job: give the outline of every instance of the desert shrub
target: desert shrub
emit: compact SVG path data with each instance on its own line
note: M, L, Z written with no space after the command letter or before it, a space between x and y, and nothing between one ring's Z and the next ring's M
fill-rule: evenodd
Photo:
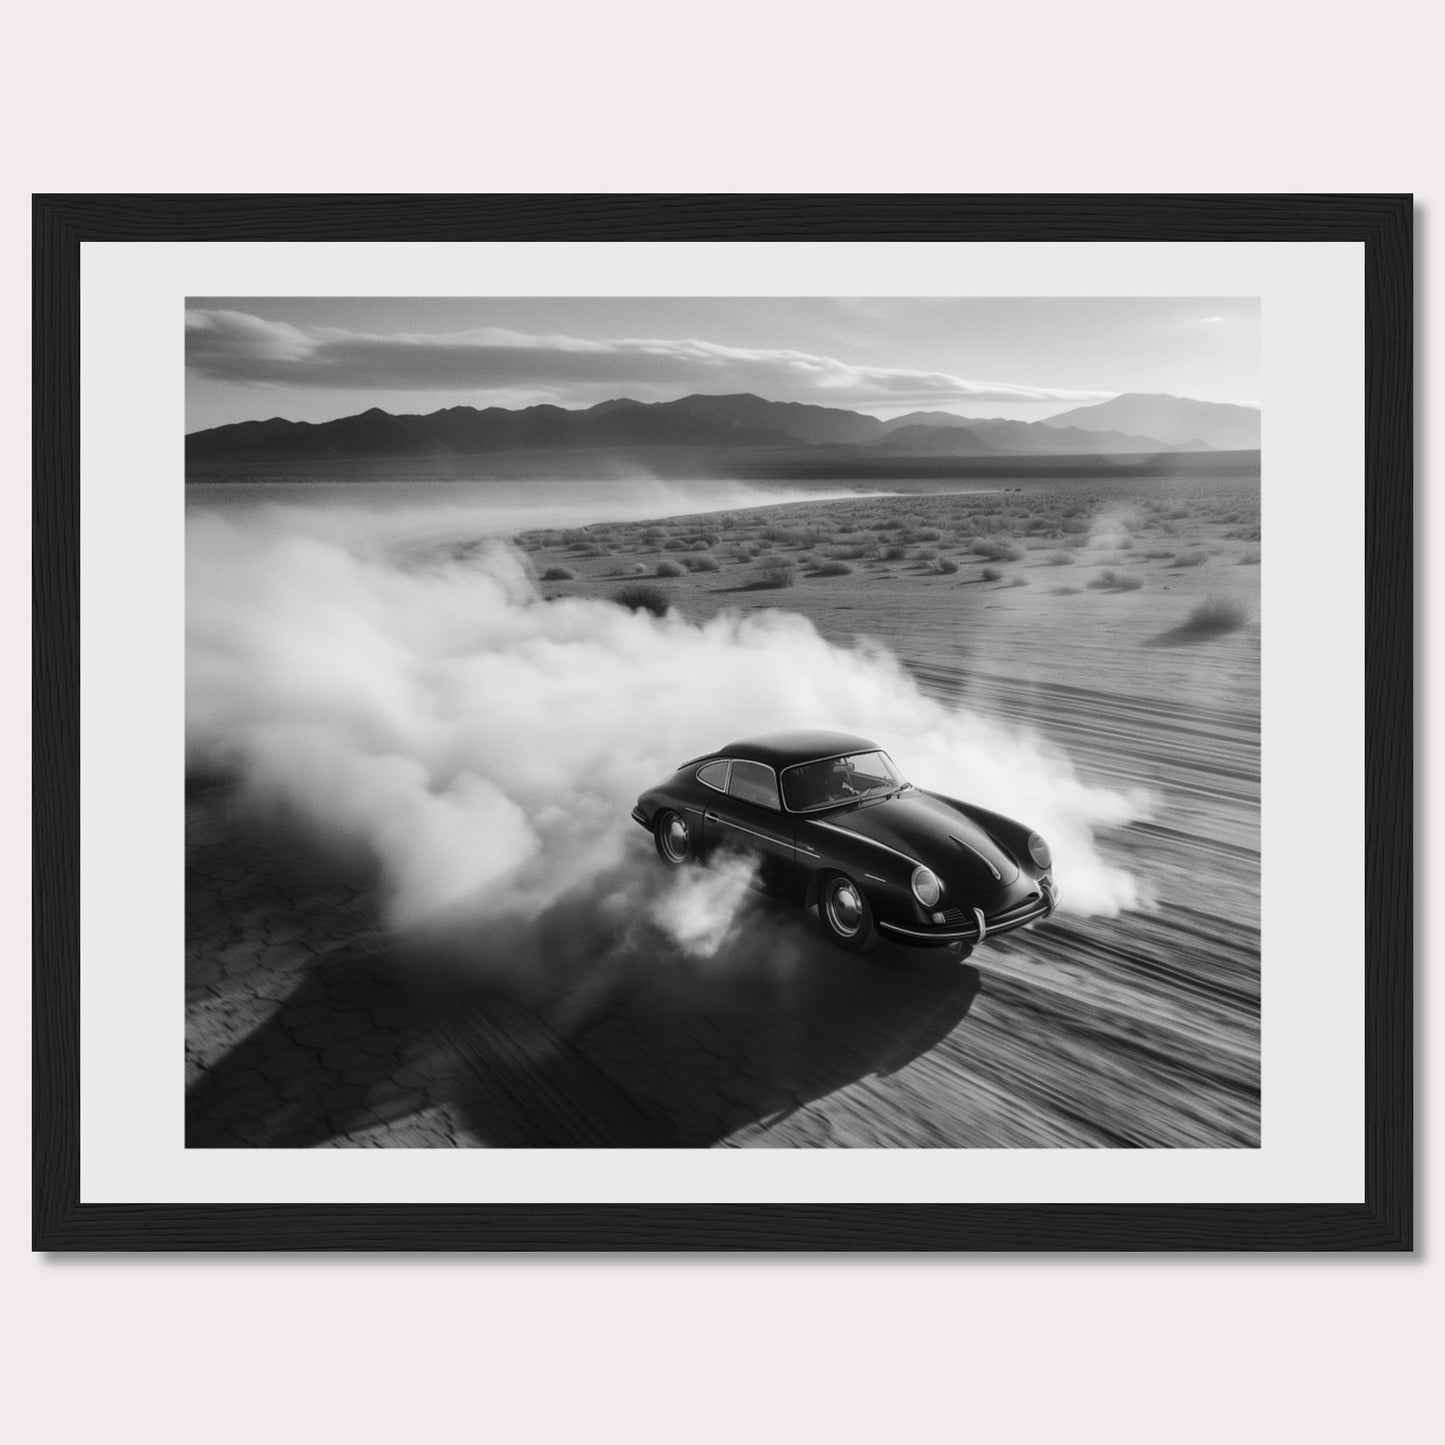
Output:
M926 543L940 541L942 535L938 530L931 528L919 528L906 533L904 540L914 543Z
M938 559L938 555L937 551L931 548L918 548L913 555L915 560L923 562L932 562Z
M907 555L907 547L895 543L882 546L879 550L879 555L882 560L889 561L903 560Z
M576 574L569 568L559 565L553 565L546 568L542 573L541 580L545 582L554 582L574 580Z
M862 546L851 545L833 548L829 556L834 560L845 561L862 560L865 555L865 550Z
M1248 620L1248 613L1243 604L1231 598L1210 597L1199 603L1190 614L1180 631L1189 635L1199 637L1221 635L1241 629Z
M1005 576L1002 568L990 565L983 568L981 574L982 580L989 582L995 582L1000 580Z
M951 558L938 557L933 563L932 570L936 573L942 575L953 575L959 571L959 563Z
M1049 556L1047 560L1049 566L1062 566L1073 565L1077 560L1073 553L1066 550L1055 550Z
M840 533L848 534L858 530L858 523L851 521L842 521L837 524L836 530Z
M846 562L839 560L826 560L819 563L815 569L814 575L821 577L831 577L849 575L853 574L854 568Z
M762 589L774 589L791 587L795 580L795 568L792 562L782 559L774 559L761 564L754 575L753 586Z
M1087 534L1090 530L1088 519L1068 514L1060 523L1060 528L1063 533L1074 535Z
M1243 555L1238 560L1238 565L1260 565L1260 558L1258 554Z
M673 551L677 551L686 550L689 544L682 539L674 537L666 539L663 543L664 550Z
M1030 578L1019 574L1012 574L1009 579L1009 585L1016 588L1030 585Z
M683 569L679 564L666 560L658 562L653 574L660 578L673 578L683 576Z
M1174 549L1158 547L1149 549L1142 554L1145 559L1152 560L1162 560L1174 558L1175 554Z
M1123 591L1137 590L1143 586L1142 579L1136 576L1111 570L1105 570L1089 581L1087 585L1092 589Z
M644 611L660 617L666 613L670 604L666 593L660 588L647 584L631 584L617 590L613 595L613 601L619 605L634 611Z
M972 549L975 554L997 561L1017 561L1022 559L1025 554L1023 549L1012 543L996 539L982 538L973 544Z
M696 573L703 572L716 572L720 569L717 559L710 554L706 553L689 557L684 562L689 571Z
M1207 553L1202 549L1191 549L1177 554L1172 565L1177 568L1190 567L1201 565L1207 560Z

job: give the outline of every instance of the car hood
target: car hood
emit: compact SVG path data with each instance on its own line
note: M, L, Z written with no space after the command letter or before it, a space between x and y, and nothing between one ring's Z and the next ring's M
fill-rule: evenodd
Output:
M942 800L914 789L899 795L828 815L824 821L831 827L843 829L889 847L931 868L943 881L946 897L953 886L988 893L1011 884L1020 876L1017 862L980 826Z

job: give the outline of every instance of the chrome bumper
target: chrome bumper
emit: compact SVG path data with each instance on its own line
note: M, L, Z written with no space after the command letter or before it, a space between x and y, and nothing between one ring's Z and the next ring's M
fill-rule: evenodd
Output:
M975 922L956 928L939 927L930 929L911 928L884 921L877 922L879 930L909 942L930 943L980 943L989 936L1010 932L1050 916L1057 908L1058 890L1050 881L1041 881L1040 893L1023 904L1000 912L990 919L974 908Z
M647 819L640 806L635 806L631 811L630 815L633 820L645 828L649 827Z

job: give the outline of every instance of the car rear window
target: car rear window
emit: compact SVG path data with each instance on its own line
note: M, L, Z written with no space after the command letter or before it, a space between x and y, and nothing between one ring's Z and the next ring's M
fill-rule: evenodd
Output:
M729 760L720 760L709 763L698 769L696 776L704 784L721 792L727 792Z
M779 810L777 783L775 773L769 766L743 760L733 760L728 792L732 796L774 810Z

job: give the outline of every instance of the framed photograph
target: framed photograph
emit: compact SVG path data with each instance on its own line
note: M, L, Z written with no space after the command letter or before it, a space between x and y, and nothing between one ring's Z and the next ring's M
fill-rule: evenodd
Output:
M1409 196L107 196L34 199L35 948L34 1247L45 1250L1403 1250L1411 1248L1412 259Z

